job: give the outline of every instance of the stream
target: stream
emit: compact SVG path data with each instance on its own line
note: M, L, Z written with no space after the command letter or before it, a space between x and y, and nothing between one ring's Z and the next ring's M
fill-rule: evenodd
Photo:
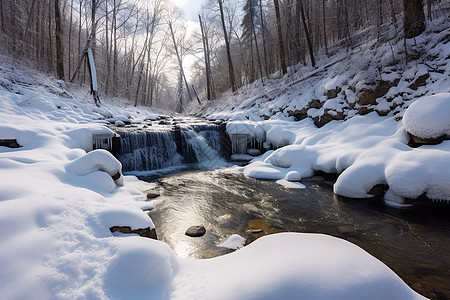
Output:
M378 199L369 199L359 200L342 198L333 194L331 182L317 183L307 179L301 181L306 185L306 189L287 189L273 182L253 179L228 169L217 170L186 170L161 176L140 177L140 179L156 184L156 188L162 195L155 200L156 208L148 213L156 226L158 238L168 244L178 256L202 259L226 254L234 251L217 246L232 234L236 233L247 239L246 245L264 235L280 232L297 232L322 233L342 238L359 246L386 264L416 291L431 299L450 299L450 210L446 208L422 208L415 210L401 210L387 207ZM185 235L186 229L194 225L204 225L207 231L203 237L189 237Z

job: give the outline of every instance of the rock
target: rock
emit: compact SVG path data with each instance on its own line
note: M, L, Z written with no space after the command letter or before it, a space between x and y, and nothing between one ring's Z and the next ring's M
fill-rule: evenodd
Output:
M345 118L343 113L342 112L334 111L336 110L325 109L325 111L323 115L321 116L314 117L313 120L316 126L320 128L321 127L333 120L342 120Z
M288 111L289 116L294 116L298 122L299 121L302 120L308 117L307 111L311 108L319 109L322 107L322 103L317 99L313 99L309 101L308 105L304 107L300 110L291 111Z
M320 176L314 176L310 179L314 182L323 182L325 180L324 177Z
M199 237L203 236L206 232L206 230L204 226L191 226L186 230L185 235L192 237Z
M149 227L145 228L141 228L132 230L130 226L114 226L109 228L112 233L115 232L120 232L126 234L137 234L143 237L149 238L157 240L157 236L155 228L151 229Z
M358 114L361 115L366 115L374 111L372 110L374 109L365 106L361 107L358 111Z
M247 154L251 155L252 156L257 156L261 154L261 151L259 149L251 148L247 150Z
M156 198L160 196L160 193L150 192L148 192L147 195L147 199L152 199Z
M371 194L375 196L375 197L379 197L384 196L385 193L389 187L388 185L384 184L378 184L374 186L373 186L369 192L369 194Z
M414 148L418 147L422 145L436 145L441 143L445 140L447 140L450 138L449 137L445 135L437 138L430 138L426 139L418 137L408 132L407 133L409 134L410 138L410 140L408 144L409 146Z
M322 102L321 104L320 100L316 99L313 99L309 101L308 106L310 108L320 109L322 106Z
M18 143L16 139L0 139L0 146L2 146L12 148L17 148L21 147Z
M425 73L417 78L413 83L408 86L411 89L416 90L421 86L425 86L426 84L426 80L430 77L429 73Z
M388 92L390 88L397 85L400 79L396 79L392 81L379 81L377 82L375 87L371 88L365 88L361 89L358 93L358 99L357 103L362 106L365 105L377 105L376 99L380 97L383 97Z
M335 89L328 90L326 93L328 99L332 99L337 97L338 93L342 90L341 89L340 87L336 87Z

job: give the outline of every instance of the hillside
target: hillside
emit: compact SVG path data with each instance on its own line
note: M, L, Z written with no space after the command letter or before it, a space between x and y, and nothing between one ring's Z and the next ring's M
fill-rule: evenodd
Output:
M398 38L398 33L402 29L391 26L387 35L391 37L386 41L368 40L364 31L355 36L362 41L350 51L339 45L334 46L334 52L328 57L322 53L319 57L316 69L306 66L299 65L291 68L286 76L280 78L280 74L274 74L263 82L259 81L241 89L235 94L229 93L216 100L210 102L198 113L211 118L228 119L235 114L243 113L252 119L261 117L266 119L275 115L292 116L299 120L309 117L319 127L333 120L346 120L356 115L365 115L373 111L377 112L379 116L395 116L401 118L405 109L419 97L449 91L450 87L450 20L444 17L428 23L426 31L414 39L407 40L408 58L406 62L403 40Z

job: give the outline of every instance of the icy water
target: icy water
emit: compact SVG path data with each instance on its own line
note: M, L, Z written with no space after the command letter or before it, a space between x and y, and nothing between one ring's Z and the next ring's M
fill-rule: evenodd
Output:
M271 181L256 180L225 170L213 171L186 171L157 178L146 178L147 182L156 182L161 195L156 201L156 208L149 213L156 226L159 239L167 243L180 256L196 258L209 258L225 254L232 251L217 246L231 234L236 233L246 238L248 244L263 235L286 231L300 232L323 233L342 238L356 244L382 261L398 274L407 284L423 295L432 299L450 299L450 209L398 210L384 206L379 199L361 200L345 199L334 195L330 184L303 180L307 188L299 190L288 190ZM204 237L191 238L184 234L187 228L194 225L204 225L207 231Z

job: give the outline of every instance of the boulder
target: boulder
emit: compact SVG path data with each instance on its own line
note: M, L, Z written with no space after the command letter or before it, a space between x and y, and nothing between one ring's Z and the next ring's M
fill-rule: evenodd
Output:
M137 234L143 237L149 238L157 240L157 236L155 228L151 229L149 227L145 228L141 228L132 230L130 226L114 226L109 228L112 233L115 232L120 232L126 234Z
M314 124L319 128L323 126L331 121L336 120L344 120L344 115L342 112L334 111L336 110L325 109L325 111L323 115L321 116L317 116L313 118Z
M185 235L192 237L199 237L203 236L206 232L206 230L204 226L191 226L186 230Z
M392 81L384 81L382 80L377 82L373 88L365 88L361 89L358 93L358 99L357 103L362 106L365 105L376 105L377 103L376 99L385 95L386 95L390 88L397 85L399 83L399 79L396 79Z

